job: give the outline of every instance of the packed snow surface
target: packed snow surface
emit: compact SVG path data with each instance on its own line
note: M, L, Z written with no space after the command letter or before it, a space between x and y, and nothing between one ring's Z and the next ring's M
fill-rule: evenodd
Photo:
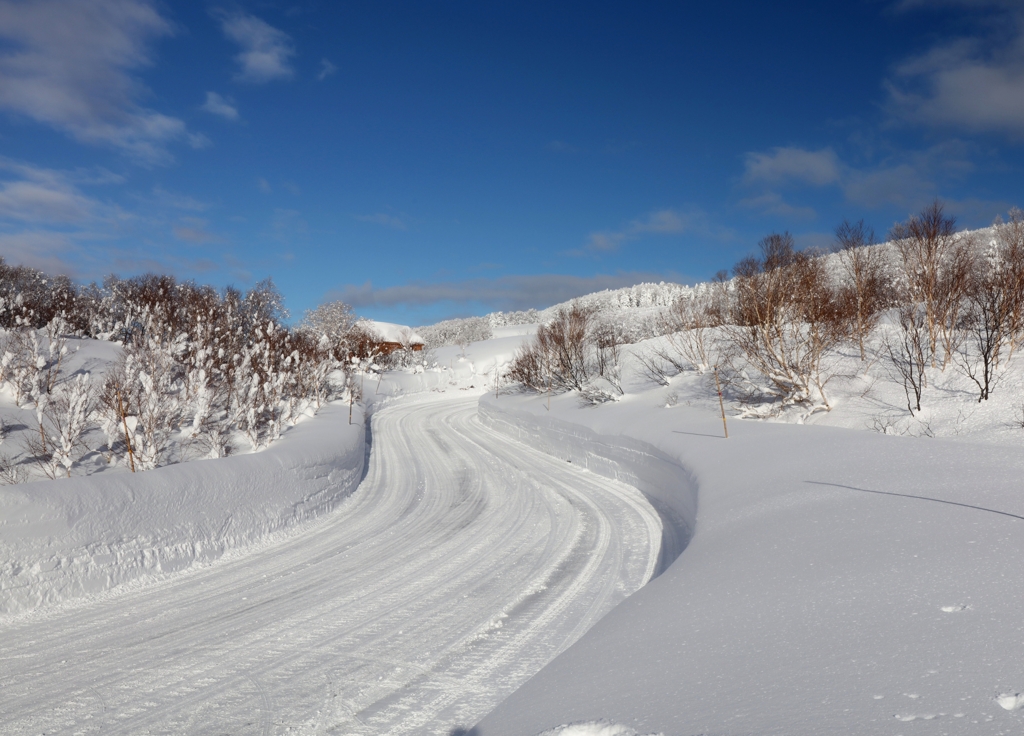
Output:
M0 631L0 694L1 732L15 734L265 733L442 734L472 724L651 576L659 554L661 520L639 492L523 446L481 425L476 416L476 395L456 390L398 401L376 413L367 479L335 512L274 543L137 589L119 591L84 605L18 617ZM332 428L322 415L296 428L313 427ZM223 460L191 465L214 469ZM252 462L271 451L238 459Z

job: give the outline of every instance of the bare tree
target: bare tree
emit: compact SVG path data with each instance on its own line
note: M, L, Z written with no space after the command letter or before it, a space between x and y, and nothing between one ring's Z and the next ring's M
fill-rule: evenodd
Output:
M550 323L540 326L533 341L518 351L506 375L508 379L535 390L540 390L549 386L556 391L574 390L582 391L592 376L599 375L602 368L608 373L611 359L617 356L616 338L605 339L603 348L599 348L596 333L598 326L592 309L574 303L568 308L560 308ZM603 357L597 354L604 350Z
M768 235L760 241L761 258L748 257L735 266L735 286L730 315L723 330L743 361L765 379L765 384L753 387L778 400L781 406L800 403L809 406L811 411L831 408L824 388L833 375L824 364L827 353L844 339L848 332L849 317L831 282L820 258L795 251L792 235L785 233ZM738 374L742 367L734 366Z
M1004 223L998 217L995 226L996 235L994 244L997 250L1003 288L1007 294L1007 299L1004 331L1009 344L1007 360L1011 359L1014 353L1024 341L1024 212L1014 207L1009 213L1009 220Z
M927 320L923 309L916 304L904 304L897 309L896 335L888 334L884 343L886 352L893 370L893 377L900 382L905 391L908 411L913 415L921 410L921 401L923 389L928 385L925 371L930 350Z
M845 221L837 227L835 232L838 257L848 281L840 290L840 297L851 302L853 336L857 340L861 362L866 360L865 341L877 324L883 300L883 282L880 258L875 243L874 232L861 220L856 223Z
M691 298L678 298L668 310L664 318L665 339L669 350L661 351L660 356L675 366L681 368L679 358L685 360L693 369L702 374L718 363L713 337L713 330L721 324L721 310L717 307L722 297L721 293L724 288L724 282L718 282L713 289L694 294Z
M928 357L933 367L937 367L937 347L943 346L943 370L955 351L958 333L956 326L968 276L967 257L968 245L957 234L955 217L946 215L942 204L936 200L919 214L893 227L890 236L902 260L905 283L904 302L922 304L928 335Z
M1024 295L1024 243L1018 243L1011 233L1009 238L995 238L984 253L974 255L971 260L962 318L959 324L964 336L954 358L957 367L979 388L979 402L988 399L1000 373L997 372L1004 349L1012 349L1021 328L1020 319Z

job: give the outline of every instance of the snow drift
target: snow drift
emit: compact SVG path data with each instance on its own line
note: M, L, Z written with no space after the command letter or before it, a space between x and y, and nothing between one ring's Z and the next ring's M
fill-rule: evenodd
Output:
M358 413L349 426L347 406L329 405L318 416L289 430L281 440L262 453L179 464L135 474L106 474L0 488L0 613L12 614L98 592L147 576L181 570L195 563L215 560L231 549L252 544L271 534L328 512L360 483L365 460L365 438L362 418Z

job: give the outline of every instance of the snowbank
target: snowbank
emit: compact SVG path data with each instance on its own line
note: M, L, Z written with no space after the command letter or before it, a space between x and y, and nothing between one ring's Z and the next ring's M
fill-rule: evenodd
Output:
M604 721L592 721L562 725L544 732L541 736L639 736L634 729L619 724L615 724Z
M502 397L489 394L480 399L478 415L484 423L532 447L587 469L599 475L617 480L637 488L643 492L662 519L663 540L655 575L661 574L685 548L693 533L697 510L697 486L691 474L681 466L680 461L649 443L626 437L600 434L582 425L571 423L545 412L542 417Z
M267 535L328 512L357 486L363 474L365 435L359 410L349 426L347 406L329 405L316 417L291 429L269 449L256 454L178 464L138 474L114 474L66 479L0 488L0 613L15 613L98 592L141 577L180 570L196 562L215 560L231 549L255 543Z
M549 413L544 397L524 394L481 397L481 417L523 440L602 473L653 484L645 468L676 464L675 485L651 496L664 507L675 493L689 509L693 487L699 489L699 513L692 541L664 573L619 606L478 724L477 736L538 734L557 725L605 720L643 733L896 734L925 722L945 734L1018 734L1023 725L1015 694L1024 691L1024 639L1020 613L1024 608L1018 561L1024 553L1024 494L1020 492L1024 452L1017 448L904 437L835 428L733 421L728 441L721 437L721 418L680 404L667 409L660 390L597 407L581 408L574 396L555 397Z

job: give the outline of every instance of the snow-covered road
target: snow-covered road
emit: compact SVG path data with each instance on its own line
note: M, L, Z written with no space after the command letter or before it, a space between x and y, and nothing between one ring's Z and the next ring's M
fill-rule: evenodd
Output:
M274 545L145 587L49 615L28 617L0 630L0 734L70 733L123 734L164 733L441 733L471 725L652 575L659 549L661 521L639 492L524 447L480 425L474 398L446 396L412 398L377 413L368 476L337 512Z

